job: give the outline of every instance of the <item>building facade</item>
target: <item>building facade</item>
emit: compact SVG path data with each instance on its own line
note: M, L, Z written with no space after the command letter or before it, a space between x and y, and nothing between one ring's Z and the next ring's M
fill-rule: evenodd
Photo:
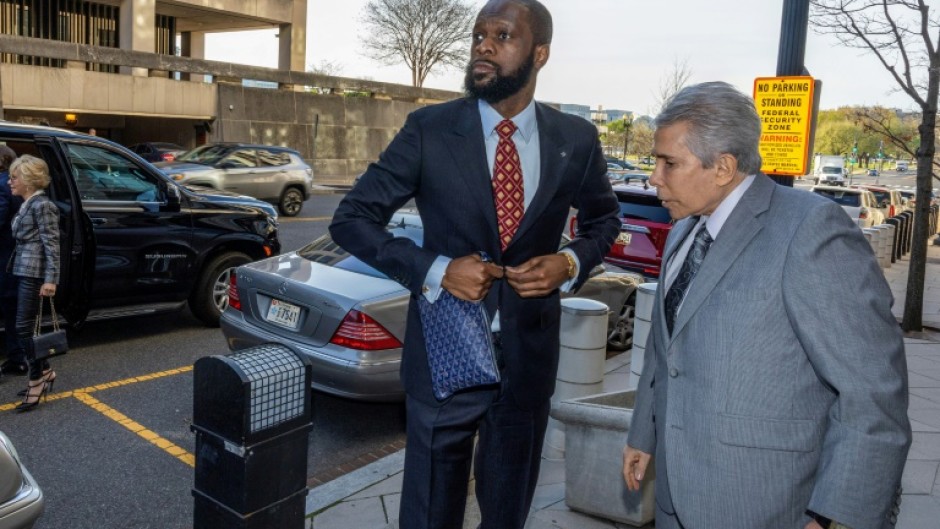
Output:
M409 112L425 104L459 97L458 93L305 73L308 0L0 0L0 117L10 121L43 124L97 134L126 145L148 141L173 142L187 148L212 141L237 141L294 147L314 168L317 182L349 183L383 150ZM265 68L204 60L206 34L268 28L278 30L278 68Z

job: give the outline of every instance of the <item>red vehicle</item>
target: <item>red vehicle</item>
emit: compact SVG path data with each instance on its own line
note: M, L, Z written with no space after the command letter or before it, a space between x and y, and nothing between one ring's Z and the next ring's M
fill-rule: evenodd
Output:
M612 186L620 204L621 232L604 261L621 268L638 273L651 280L659 278L666 239L672 226L672 220L667 209L662 204L657 196L655 187L623 184ZM576 227L574 217L570 224L571 235L575 235Z

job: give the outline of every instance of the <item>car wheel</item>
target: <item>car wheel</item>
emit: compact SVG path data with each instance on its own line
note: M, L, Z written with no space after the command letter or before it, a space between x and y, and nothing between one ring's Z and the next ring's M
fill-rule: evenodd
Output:
M632 293L624 303L620 310L617 318L609 332L607 343L609 349L617 351L624 351L631 348L633 344L636 293Z
M302 192L298 189L294 187L288 187L283 193L279 201L278 206L280 212L283 216L290 217L298 215L301 211L304 199Z
M251 261L250 257L240 252L227 252L213 258L205 267L189 300L189 305L193 314L207 326L216 328L219 324L220 315L228 305L228 295L230 276L234 268Z

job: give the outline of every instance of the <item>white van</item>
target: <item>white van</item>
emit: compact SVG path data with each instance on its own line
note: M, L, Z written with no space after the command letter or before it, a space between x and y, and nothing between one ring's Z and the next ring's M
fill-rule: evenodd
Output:
M908 163L909 162L900 160L896 162L896 171L901 172L906 172L908 169Z

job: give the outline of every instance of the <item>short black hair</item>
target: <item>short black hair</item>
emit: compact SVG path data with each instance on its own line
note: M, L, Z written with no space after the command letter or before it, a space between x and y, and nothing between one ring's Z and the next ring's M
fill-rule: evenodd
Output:
M529 10L531 28L533 35L535 45L551 44L553 33L553 23L551 14L545 6L538 0L510 0L525 7Z

